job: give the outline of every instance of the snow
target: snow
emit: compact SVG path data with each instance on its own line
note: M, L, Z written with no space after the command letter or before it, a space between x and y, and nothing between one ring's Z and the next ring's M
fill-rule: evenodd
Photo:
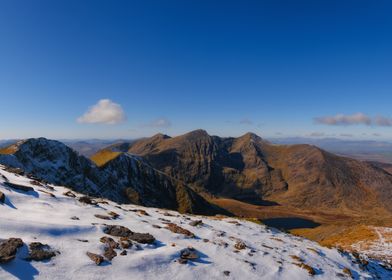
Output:
M62 195L70 189L53 185L55 198L39 190L45 189L30 184L31 179L5 171L0 165L0 174L5 176L11 183L31 186L36 190L26 193L12 189L4 185L4 180L0 175L0 191L6 195L6 202L0 205L0 238L20 237L27 244L36 241L48 244L62 253L47 262L28 262L22 259L27 253L27 246L19 250L16 259L9 263L0 265L0 279L117 279L287 279L291 280L314 279L350 279L342 273L344 268L349 268L355 279L374 279L377 273L381 279L391 279L392 273L372 263L370 271L361 269L349 255L340 253L336 250L323 247L314 242L247 221L224 217L210 217L186 215L171 211L134 205L120 205L109 201L107 205L100 203L96 206L82 204L76 199ZM154 244L133 246L126 256L117 256L111 262L107 261L97 267L86 255L87 251L99 254L103 254L104 244L99 241L103 234L104 223L125 226L133 231L152 234L157 240ZM179 257L179 251L189 246L195 248L201 258L182 265L176 261ZM165 219L194 233L197 238L191 238L165 230ZM314 268L316 272L316 276L310 276L307 270L293 264L297 262L292 256L300 257L304 263ZM108 221L95 218L95 214L107 214L111 210L121 215L118 219ZM242 240L247 246L245 250L236 251L233 245ZM203 220L203 225L195 227L189 225L190 220ZM142 215L137 209L145 210L150 216ZM77 216L80 220L71 220L72 216ZM230 275L226 276L223 271L230 271ZM158 225L163 228L156 228L152 225ZM83 243L77 239L89 241Z

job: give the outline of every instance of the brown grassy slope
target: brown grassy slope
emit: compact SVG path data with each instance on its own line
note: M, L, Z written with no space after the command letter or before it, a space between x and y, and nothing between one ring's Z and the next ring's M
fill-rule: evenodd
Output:
M121 153L122 152L116 152L106 149L102 150L101 150L93 155L92 155L90 159L99 167L104 165L110 161L118 157Z
M392 175L368 163L337 156L326 152L314 146L306 145L283 146L270 144L256 135L249 133L237 138L222 138L208 135L205 131L197 130L174 138L164 137L160 135L138 141L130 147L129 152L142 156L156 168L177 179L181 180L197 189L211 193L215 195L250 202L263 199L273 201L283 206L310 211L323 211L327 213L340 213L351 216L376 216L372 213L382 213L390 215L392 208Z

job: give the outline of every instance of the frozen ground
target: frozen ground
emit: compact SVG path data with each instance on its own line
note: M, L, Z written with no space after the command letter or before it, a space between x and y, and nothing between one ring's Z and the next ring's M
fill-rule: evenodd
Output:
M5 171L0 165L0 191L6 195L5 203L0 205L0 239L15 237L21 238L26 245L19 250L15 259L7 264L0 264L0 279L117 279L242 279L350 279L350 272L354 279L392 279L392 273L371 261L366 267L360 265L355 258L332 249L328 249L308 240L274 230L252 222L232 218L185 215L173 211L129 205L118 205L112 202L90 205L77 201L82 195L76 193L76 198L65 196L67 188L53 185L53 190L40 186L32 185L30 179ZM157 240L152 244L134 244L127 252L125 256L120 255L121 249L116 249L117 257L98 266L87 257L86 252L102 254L105 246L99 239L107 235L103 232L104 224L124 226L135 232L150 233ZM24 261L28 251L27 244L36 241L47 244L61 253L47 262ZM199 257L182 265L179 261L181 249L193 247ZM188 230L196 236L191 237L173 232L165 228L169 222ZM11 183L33 187L34 191L24 192L5 185L6 179ZM96 214L106 215L111 211L118 213L119 218L111 220L105 220L95 217ZM195 226L189 225L190 221L203 220L202 224ZM118 242L117 237L111 237Z

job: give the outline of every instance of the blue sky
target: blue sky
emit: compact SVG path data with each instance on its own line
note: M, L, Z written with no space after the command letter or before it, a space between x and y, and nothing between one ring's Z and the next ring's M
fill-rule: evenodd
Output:
M36 1L5 0L0 2L0 138L19 138L43 136L53 138L129 138L152 135L158 131L173 135L202 127L212 134L234 137L250 130L266 137L300 136L354 138L392 139L392 16L392 5L385 1L289 1L215 1L211 0L177 1L102 1L98 0Z

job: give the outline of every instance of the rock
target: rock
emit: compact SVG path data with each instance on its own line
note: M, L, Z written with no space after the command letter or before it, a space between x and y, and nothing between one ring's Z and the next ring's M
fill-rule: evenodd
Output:
M31 184L35 186L43 187L41 186L43 186L40 182L35 180L31 180L30 183Z
M137 212L142 215L146 216L150 216L145 210L139 209Z
M111 219L117 219L120 215L117 213L113 211L111 211L107 214L109 215L113 218Z
M167 226L165 228L173 232L174 233L183 234L187 236L188 237L194 238L196 236L193 233L188 230L185 229L173 223L167 223Z
M110 220L113 218L110 216L98 214L93 215L97 218L106 220Z
M243 241L239 241L233 246L238 250L242 250L246 249L247 246L246 245Z
M77 216L73 216L69 219L76 220L80 220Z
M182 258L178 259L178 262L181 264L187 264L188 260L187 259L183 259Z
M152 225L153 228L161 229L162 227L158 225Z
M226 276L230 276L230 271L225 271L222 273Z
M191 247L189 248L187 248L180 251L180 257L181 259L194 260L199 258L199 256L195 249Z
M129 238L130 239L139 243L146 244L151 244L155 242L155 238L150 234L148 233L133 233L128 236Z
M37 190L39 191L49 195L54 198L56 198L56 197L53 193L40 189Z
M105 227L104 232L105 233L113 236L120 237L127 237L132 233L131 230L123 226L117 225L109 225Z
M124 250L119 254L122 256L123 256L127 255L127 251L125 250Z
M13 173L19 175L23 175L25 174L24 170L20 168L16 168L10 167L7 166L4 170L8 172Z
M5 194L0 191L0 203L5 203Z
M85 243L90 242L88 240L84 239L77 239L77 241Z
M69 197L75 198L76 196L73 192L69 191L65 192L62 194Z
M113 236L122 237L126 237L131 240L141 243L146 244L151 244L155 242L155 239L151 234L147 233L139 233L133 232L129 229L123 226L113 225L107 225L105 229L104 230L105 233Z
M51 249L49 245L40 243L41 242L32 242L29 246L30 250L29 255L26 259L26 260L31 261L40 261L49 260L55 256L56 256L56 252L52 250Z
M34 191L34 188L33 187L17 184L12 183L8 182L4 182L5 185L14 189L20 190L26 192L30 191Z
M127 238L121 237L120 240L120 244L121 248L126 249L131 248L133 244L132 241Z
M91 205L97 205L97 202L95 201L90 197L86 196L83 196L79 198L79 202Z
M114 250L114 249L110 247L106 247L104 251L104 254L103 254L106 259L110 261L115 257L117 256L117 254Z
M198 226L203 224L202 220L194 220L196 221L191 221L189 224L189 225L194 226Z
M104 260L104 258L100 255L89 252L87 252L86 255L94 262L95 262L96 265L100 265Z
M105 236L100 238L100 242L104 243L105 244L110 248L115 249L119 248L119 243L116 242L116 241L109 237L108 237Z
M16 255L18 248L22 247L23 243L22 239L18 238L9 238L9 239L1 241L0 244L0 263L6 263L14 259Z

